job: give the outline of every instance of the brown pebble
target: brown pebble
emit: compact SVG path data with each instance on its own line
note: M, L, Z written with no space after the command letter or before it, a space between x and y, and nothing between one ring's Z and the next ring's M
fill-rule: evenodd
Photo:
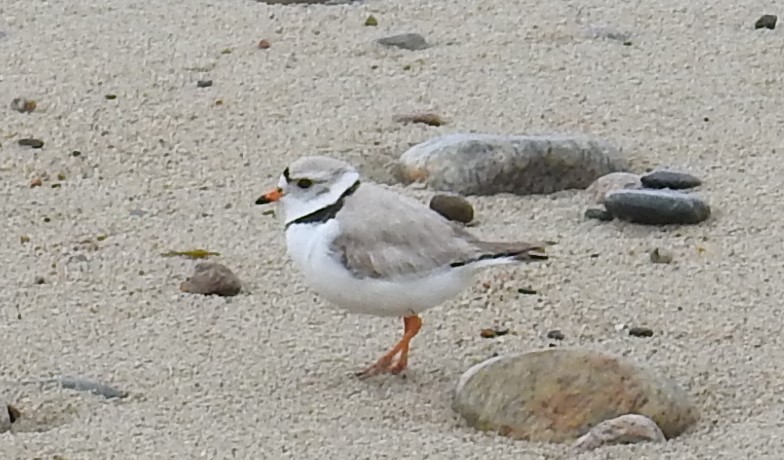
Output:
M237 295L241 289L241 283L238 277L228 268L220 263L210 262L202 262L195 265L194 274L180 284L180 290L183 292L207 295L232 296Z
M492 328L486 328L481 330L479 335L483 338L494 338L506 335L510 332L509 329L503 328L494 327Z
M271 47L271 43L267 40L265 39L263 39L258 42L258 48L261 49L268 49Z
M32 180L30 184L30 188L38 187L42 186L42 179L38 178L36 178Z
M29 113L34 111L37 107L37 103L36 101L23 98L14 98L12 101L10 106L12 110L15 110L21 113Z
M432 197L429 207L444 217L450 220L460 222L465 224L473 220L474 216L474 211L472 206L466 199L458 195L439 194Z
M422 114L400 115L395 117L395 121L402 123L414 123L425 124L431 126L438 127L443 125L444 121L438 114L432 113L420 113Z

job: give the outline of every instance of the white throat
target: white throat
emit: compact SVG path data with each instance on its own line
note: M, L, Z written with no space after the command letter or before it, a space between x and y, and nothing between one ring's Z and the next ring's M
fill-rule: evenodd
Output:
M332 185L329 191L306 201L295 199L293 197L284 195L284 197L280 200L283 205L286 224L320 210L336 203L345 192L359 180L359 173L355 171L349 171L342 175L339 180Z

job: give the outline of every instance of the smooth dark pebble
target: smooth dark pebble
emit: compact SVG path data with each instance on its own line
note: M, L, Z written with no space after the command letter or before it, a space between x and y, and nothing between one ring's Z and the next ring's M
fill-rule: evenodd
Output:
M556 329L557 330L552 330L547 333L547 337L548 339L559 340L564 340L565 336L561 331Z
M199 80L197 83L197 87L200 88L204 88L211 87L213 83L212 80Z
M629 335L635 337L653 337L653 330L649 328L645 327L631 327L628 332Z
M711 211L709 205L697 196L674 190L664 189L659 190L649 189L632 190L627 189L613 191L607 194L603 203L608 211L615 217L623 220L640 224L657 225L688 224L696 224L704 221L709 218Z
M657 170L640 177L640 181L645 188L656 189L663 189L667 188L675 190L682 189L690 189L698 186L702 183L700 179L690 174L666 170Z
M109 100L113 100L117 99L117 96L114 94L106 94L105 97L105 99Z
M45 284L45 280L44 277L40 276L36 276L34 279L34 283L38 285L40 285Z
M39 139L31 138L23 138L18 141L18 145L23 146L28 146L34 149L39 149L43 147L45 142Z
M777 15L765 14L758 19L755 23L755 29L767 28L772 30L776 28L775 27L777 22Z
M518 291L518 293L528 295L536 295L537 293L537 291L533 289L527 288L520 288L516 291Z

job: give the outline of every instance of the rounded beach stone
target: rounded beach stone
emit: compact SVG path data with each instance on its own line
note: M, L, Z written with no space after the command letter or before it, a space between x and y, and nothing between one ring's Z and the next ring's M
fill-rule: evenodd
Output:
M649 418L639 414L629 414L601 422L576 441L572 447L576 449L585 451L608 445L619 444L627 444L645 442L665 442L666 438L661 430L655 422Z
M635 190L625 189L612 191L607 194L604 201L605 208L615 217L635 223L655 225L682 224L696 224L704 221L711 215L710 207L696 195L666 189L658 190L645 189Z
M494 431L508 437L539 442L566 442L575 440L603 421L633 412L649 417L658 425L667 438L678 436L699 419L698 412L686 393L672 381L617 357L587 350L550 348L544 350L496 357L476 365L463 374L456 387L452 406L472 427L485 431Z
M485 134L455 133L431 139L410 148L400 158L399 177L402 183L422 182L432 189L468 195L490 195L499 193L530 194L546 194L568 189L584 189L601 176L628 169L627 162L621 158L618 150L605 141L591 138L565 135L533 136L508 136Z
M471 204L464 198L458 195L453 195L439 194L432 197L429 207L447 219L463 223L468 223L474 219L474 210Z
M185 281L180 284L180 290L184 292L208 295L231 296L237 295L241 289L241 283L238 277L228 268L220 263L210 262L201 262L196 265L193 275Z
M586 190L596 203L602 203L607 193L614 190L625 189L637 189L642 188L641 178L636 174L625 172L614 172L600 177L593 182Z
M701 185L701 180L690 174L666 170L658 170L644 175L639 179L645 188L658 189L663 189L667 188L675 190L678 189L687 189L696 187Z

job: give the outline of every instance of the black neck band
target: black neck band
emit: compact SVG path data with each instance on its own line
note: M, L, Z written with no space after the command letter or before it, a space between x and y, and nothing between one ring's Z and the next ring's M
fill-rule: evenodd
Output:
M346 198L354 193L358 188L360 184L360 180L358 180L340 196L336 202L332 204L289 222L285 226L287 229L292 224L321 223L326 222L335 217L342 207Z

